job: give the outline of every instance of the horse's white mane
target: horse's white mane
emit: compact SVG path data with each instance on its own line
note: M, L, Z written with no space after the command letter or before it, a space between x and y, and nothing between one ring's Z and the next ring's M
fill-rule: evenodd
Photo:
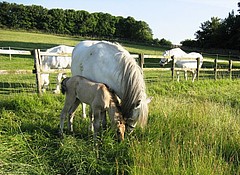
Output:
M139 120L138 118L139 123L142 127L146 124L147 120L148 110L147 104L145 102L146 97L145 88L146 90L145 83L143 77L143 73L141 69L134 58L129 54L129 52L124 49L120 44L117 43L103 42L106 43L113 48L111 49L117 49L119 52L114 56L120 61L119 68L122 71L117 71L122 73L121 78L122 76L122 82L123 82L122 86L125 90L122 99L122 110L123 116L129 118L127 117L132 115L130 113L135 106L136 108L136 105L140 104L140 111Z

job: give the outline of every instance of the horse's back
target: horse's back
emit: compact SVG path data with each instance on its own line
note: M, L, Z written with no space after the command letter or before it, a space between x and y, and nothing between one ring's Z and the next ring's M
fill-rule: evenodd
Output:
M186 54L181 57L181 59L176 61L176 65L181 68L197 68L197 58L200 58L200 64L199 66L201 67L203 63L203 58L201 54L196 52L192 52L187 54ZM184 59L185 58L187 59Z
M43 63L45 69L56 68L70 68L71 64L71 57L69 56L44 56ZM64 45L60 45L55 47L47 49L46 52L49 53L66 54L71 54L74 48L74 47Z
M72 57L72 64L71 69L72 75L80 75L97 82L101 82L108 85L111 88L115 90L118 94L118 96L120 92L121 82L118 80L121 79L122 73L120 69L119 71L120 60L121 60L119 56L117 55L122 53L122 50L118 49L115 45L108 42L100 41L83 41L75 47Z

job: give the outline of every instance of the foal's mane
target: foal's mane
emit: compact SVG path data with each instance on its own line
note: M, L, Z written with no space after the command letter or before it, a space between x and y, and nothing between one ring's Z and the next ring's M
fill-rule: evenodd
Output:
M109 89L108 90L111 96L111 100L115 105L118 111L118 112L122 114L122 113L121 110L122 112L120 101L119 103L118 97L113 89L109 88L106 84L105 86Z

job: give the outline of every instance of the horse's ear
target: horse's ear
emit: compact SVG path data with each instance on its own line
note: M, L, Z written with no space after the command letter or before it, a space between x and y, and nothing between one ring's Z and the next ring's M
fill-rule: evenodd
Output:
M151 102L153 98L152 95L150 98L149 96L146 100L146 102L147 104Z

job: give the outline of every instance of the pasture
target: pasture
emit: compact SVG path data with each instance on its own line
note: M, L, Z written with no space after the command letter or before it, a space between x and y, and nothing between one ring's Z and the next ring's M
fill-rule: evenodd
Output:
M88 133L88 120L81 118L81 107L77 111L74 124L75 135L66 134L65 139L60 139L58 135L60 114L64 104L64 96L52 94L50 90L42 96L38 96L35 92L23 92L19 89L18 94L13 90L23 86L33 89L35 85L35 75L0 75L0 85L3 90L0 94L0 174L41 174L45 175L56 174L130 174L134 175L157 174L221 174L240 174L240 120L239 116L240 110L240 95L239 90L240 82L237 78L233 80L225 79L216 80L210 79L202 79L194 83L190 81L180 81L180 83L170 80L171 72L163 73L158 71L146 70L144 74L147 87L147 95L155 97L149 105L149 115L148 126L144 129L136 128L132 135L126 137L125 141L121 143L116 142L113 133L110 129L103 132L98 147L94 146L92 135ZM77 38L0 30L1 46L36 48L45 48L54 46L58 44L75 45L81 39ZM7 56L0 55L1 69L33 69L33 58L13 56L12 60ZM163 49L145 47L147 54L162 53ZM127 45L128 51L132 45ZM132 49L137 49L136 44ZM2 86L6 86L5 90Z

